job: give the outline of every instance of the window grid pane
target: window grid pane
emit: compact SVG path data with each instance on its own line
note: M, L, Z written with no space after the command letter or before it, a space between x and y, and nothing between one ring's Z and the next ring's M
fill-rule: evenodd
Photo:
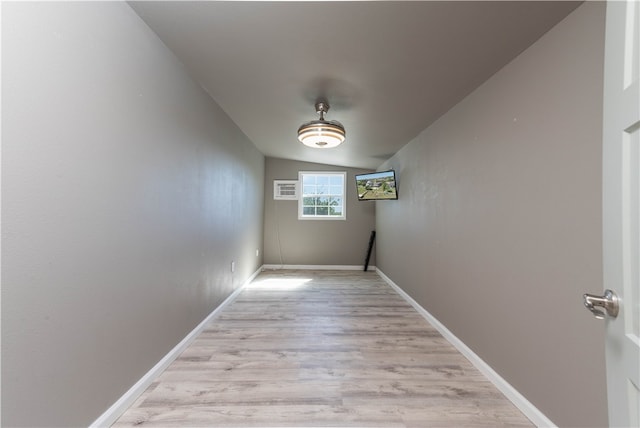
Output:
M300 201L300 213L301 218L344 218L345 173L301 173L301 180L303 184L303 188L302 197Z

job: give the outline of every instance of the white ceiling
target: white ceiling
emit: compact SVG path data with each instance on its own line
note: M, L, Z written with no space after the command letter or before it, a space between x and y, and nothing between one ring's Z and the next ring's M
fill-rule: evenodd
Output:
M352 167L375 168L526 48L578 6L582 2L536 1L469 1L306 2L182 1L142 1L129 4L184 64L194 77L263 153L268 156ZM325 97L332 107L325 118L340 121L346 127L347 141L337 148L324 150L305 147L297 141L296 132L301 123L317 119L313 103L319 97Z

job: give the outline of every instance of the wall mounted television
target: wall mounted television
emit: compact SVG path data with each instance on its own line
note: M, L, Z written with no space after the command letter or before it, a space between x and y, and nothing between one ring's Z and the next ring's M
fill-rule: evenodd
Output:
M360 201L391 200L398 200L398 192L395 173L394 169L386 171L362 174L358 174L355 176L358 199Z

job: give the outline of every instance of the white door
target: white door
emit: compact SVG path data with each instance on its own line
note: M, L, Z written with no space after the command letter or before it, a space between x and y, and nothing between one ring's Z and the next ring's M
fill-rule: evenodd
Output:
M639 76L640 58L640 2L636 0L616 1L607 2L605 53L603 155L603 200L604 288L613 290L619 299L619 313L617 317L606 316L606 356L609 411L609 422L611 427L640 427L640 196L640 80Z

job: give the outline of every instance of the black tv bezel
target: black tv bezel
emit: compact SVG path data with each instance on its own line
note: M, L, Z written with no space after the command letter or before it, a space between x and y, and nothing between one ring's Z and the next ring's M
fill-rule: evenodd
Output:
M356 193L358 201L364 202L375 201L389 201L398 200L399 196L398 188L397 177L395 170L389 168L389 170L370 172L372 173L354 174L355 179ZM361 199L358 190L358 185L359 177L364 177L372 175L382 174L385 173L392 173L395 184L395 197L393 198L365 199Z

